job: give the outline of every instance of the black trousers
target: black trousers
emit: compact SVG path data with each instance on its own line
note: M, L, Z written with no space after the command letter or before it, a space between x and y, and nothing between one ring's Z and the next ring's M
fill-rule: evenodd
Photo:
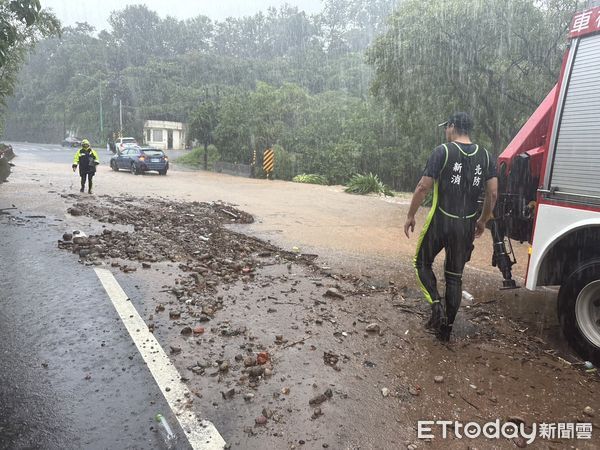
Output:
M92 184L93 184L92 180L95 173L80 173L81 179L81 189L83 190L85 187L86 182L86 178L87 178L88 186L88 190L92 190Z
M444 248L445 252L444 274L446 283L445 300L448 324L451 325L454 321L460 305L462 296L462 276L465 264L470 260L473 247L476 218L470 219L453 218L445 215L437 209L428 218L420 237L414 262L419 282L427 300L431 303L442 300L437 288L437 281L432 266L435 258Z

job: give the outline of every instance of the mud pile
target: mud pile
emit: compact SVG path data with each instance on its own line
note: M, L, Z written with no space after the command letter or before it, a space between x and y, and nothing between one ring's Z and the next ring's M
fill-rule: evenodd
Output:
M274 255L285 260L307 259L296 254L285 252L269 244L226 228L227 224L246 224L254 222L252 216L229 205L222 203L177 202L153 199L119 198L104 197L99 201L79 201L67 210L71 215L92 217L102 223L128 226L126 232L107 228L99 235L81 236L65 234L58 244L59 248L67 249L78 255L83 262L90 264L110 263L112 267L117 267L126 272L136 271L140 265L144 269L149 269L153 263L169 262L176 263L187 276L181 279L172 290L179 299L193 299L198 294L213 290L221 283L231 283L239 280L251 282L261 259Z

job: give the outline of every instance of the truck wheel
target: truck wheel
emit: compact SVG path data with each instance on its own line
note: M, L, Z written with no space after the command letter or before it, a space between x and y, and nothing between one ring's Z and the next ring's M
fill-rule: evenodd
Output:
M560 288L558 296L558 313L561 326L564 335L571 347L576 350L583 359L590 361L600 366L600 260L595 260L584 264L577 268L567 279Z

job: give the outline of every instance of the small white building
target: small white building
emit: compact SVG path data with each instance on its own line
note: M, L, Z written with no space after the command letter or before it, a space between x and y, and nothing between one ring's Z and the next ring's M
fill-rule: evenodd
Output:
M168 150L172 149L177 150L185 149L186 137L186 125L180 122L149 120L145 120L143 130L144 138L144 144L148 146L164 150Z

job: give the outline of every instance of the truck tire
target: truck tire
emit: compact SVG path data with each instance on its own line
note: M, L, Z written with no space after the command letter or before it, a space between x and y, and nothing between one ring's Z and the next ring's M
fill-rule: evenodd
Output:
M558 311L559 319L563 333L569 344L584 360L591 361L596 365L600 365L600 259L581 264L567 279L560 288L558 296Z

